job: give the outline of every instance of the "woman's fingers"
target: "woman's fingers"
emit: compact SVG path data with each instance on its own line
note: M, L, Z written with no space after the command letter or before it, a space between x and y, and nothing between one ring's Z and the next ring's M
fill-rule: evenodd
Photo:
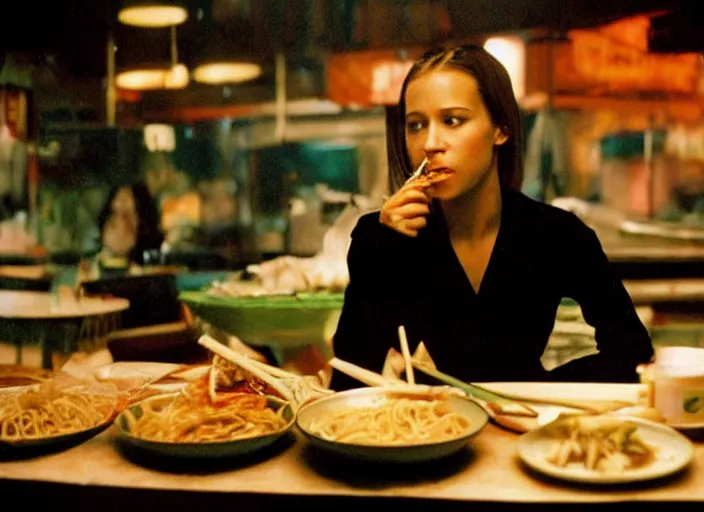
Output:
M425 217L416 217L409 219L398 219L394 222L393 229L407 236L413 237L417 236L419 231L428 223Z
M415 237L418 233L426 224L426 217L430 212L428 204L430 200L426 194L419 188L408 185L402 188L385 202L381 210L380 218L380 222L405 235Z
M427 204L417 203L408 203L394 209L393 215L401 217L405 219L410 219L410 218L428 215L430 212L429 206Z
M387 200L387 204L394 207L403 205L404 204L412 202L427 204L431 201L426 193L421 189L407 186L401 189Z

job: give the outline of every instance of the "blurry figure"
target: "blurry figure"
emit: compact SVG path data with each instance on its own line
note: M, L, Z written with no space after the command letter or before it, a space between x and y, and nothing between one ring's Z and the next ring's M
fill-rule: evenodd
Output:
M164 237L159 227L159 214L154 200L145 184L135 184L115 187L110 193L106 202L98 218L98 224L101 235L102 255L127 258L131 261L140 264L144 263L144 253L150 254L160 250Z

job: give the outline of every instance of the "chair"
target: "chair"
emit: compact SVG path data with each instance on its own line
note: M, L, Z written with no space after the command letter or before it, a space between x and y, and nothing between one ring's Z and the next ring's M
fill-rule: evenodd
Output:
M49 292L51 288L51 280L44 278L26 277L22 277L18 275L12 275L2 272L0 275L0 290L15 291L40 292ZM6 342L15 346L16 353L15 364L22 364L23 360L22 353L26 335L26 331L18 327L18 324L23 324L23 322L0 320L0 341Z
M168 274L157 274L153 275L115 277L84 282L82 286L86 295L113 296L128 299L131 307L121 315L121 328L126 329L141 327L180 321L181 317L181 306L179 302L175 276Z

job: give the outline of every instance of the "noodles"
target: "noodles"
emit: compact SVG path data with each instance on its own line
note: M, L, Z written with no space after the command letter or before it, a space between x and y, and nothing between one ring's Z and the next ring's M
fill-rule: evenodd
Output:
M435 400L403 398L391 398L378 406L351 408L315 418L309 422L307 428L309 432L326 440L353 444L383 446L405 446L434 443L457 439L469 433L471 424L468 418L454 411L450 403L445 400Z
M0 441L11 441L35 440L75 433L95 427L107 421L114 412L116 405L115 398L103 394L70 390L59 391L50 386L46 386L37 391L32 390L19 393L0 393Z
M150 400L140 403L142 414L137 416L130 408L123 412L131 435L146 440L173 443L206 443L231 441L262 436L279 432L286 427L287 422L283 416L285 405L275 411L269 407L265 396L238 393L220 394L214 402L209 398L207 386L195 385L187 387L184 393L177 396Z

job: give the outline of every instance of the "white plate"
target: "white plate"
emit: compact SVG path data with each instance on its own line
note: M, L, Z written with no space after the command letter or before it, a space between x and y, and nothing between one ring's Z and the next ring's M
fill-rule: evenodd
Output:
M704 422L700 422L696 423L688 423L684 424L668 423L669 426L675 429L683 431L694 430L704 430Z
M545 458L554 439L549 436L545 427L523 434L518 441L517 448L520 459L529 467L536 471L561 480L594 484L618 484L650 480L673 474L685 468L692 461L694 450L693 445L685 436L665 425L636 418L627 417L622 420L637 423L639 427L637 432L641 439L655 449L655 460L646 466L618 473L605 473L585 468L582 463L571 463L563 468L550 463Z
M630 403L635 405L643 402L647 394L647 385L641 384L587 383L577 383L569 382L563 383L541 382L488 382L479 384L480 386L495 392L511 395L515 398L529 398L535 400L545 399L599 401L616 401Z

